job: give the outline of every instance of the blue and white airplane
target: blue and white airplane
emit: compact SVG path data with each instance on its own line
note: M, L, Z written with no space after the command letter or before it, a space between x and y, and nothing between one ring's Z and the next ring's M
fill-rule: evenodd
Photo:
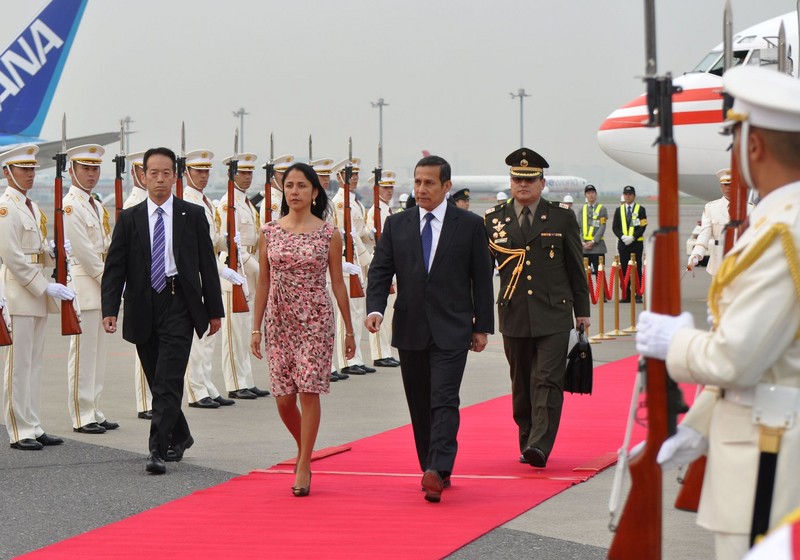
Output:
M52 0L34 18L5 48L0 55L0 153L20 144L34 143L40 146L39 161L42 167L53 166L52 156L61 150L61 140L49 142L39 137L45 119L88 0ZM98 134L68 139L69 146L91 143L106 145L119 140L119 132Z

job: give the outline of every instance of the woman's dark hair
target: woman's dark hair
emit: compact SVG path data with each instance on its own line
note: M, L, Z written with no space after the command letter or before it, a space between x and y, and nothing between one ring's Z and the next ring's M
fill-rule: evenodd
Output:
M311 184L313 189L316 189L316 196L311 207L311 213L322 220L326 220L328 212L328 197L326 191L322 186L317 175L312 166L304 163L295 163L286 170L283 176L284 181L292 171L297 170L301 172ZM289 209L285 195L281 203L280 216L282 217L288 214Z

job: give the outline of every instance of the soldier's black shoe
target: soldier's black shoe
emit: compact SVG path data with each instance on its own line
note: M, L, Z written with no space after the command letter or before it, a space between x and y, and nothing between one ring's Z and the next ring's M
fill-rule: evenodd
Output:
M146 471L155 474L166 474L166 466L164 461L161 457L156 454L151 453L148 457L146 463Z
M220 395L219 396L213 399L213 401L217 402L221 406L231 406L235 404L235 401L230 399L226 399Z
M350 375L364 375L369 372L362 366L357 365L355 366L349 366L341 369L340 372Z
M119 423L114 422L106 420L103 420L105 421L99 423L99 425L107 430L114 430L118 428L119 428Z
M152 410L148 410L144 411L138 412L137 416L139 419L152 420Z
M337 377L338 375L339 380L344 380L349 379L349 375L342 370L337 372Z
M255 399L258 397L248 389L242 389L237 391L229 391L228 397L234 399Z
M392 358L382 358L384 359L374 360L373 365L377 367L396 367L400 365L397 361Z
M258 397L265 397L270 395L270 392L267 390L262 390L255 386L247 389Z
M16 442L10 443L10 447L14 449L25 450L41 450L43 447L43 445L35 439L26 438L20 440Z
M333 371L330 375L330 382L336 382L340 379L337 371Z
M73 428L74 433L75 432L87 434L102 434L106 432L106 428L100 425L96 421L85 425L78 428Z
M375 373L377 370L368 366L367 366L364 364L359 364L358 367L359 367L364 370L365 370L366 373Z
M195 402L188 403L188 407L207 409L215 409L221 406L220 404L209 397L205 397Z
M59 437L53 436L44 433L35 439L35 440L44 446L49 446L60 445L64 443L63 439Z
M640 304L643 303L643 298L640 296L636 296L635 298L635 302Z

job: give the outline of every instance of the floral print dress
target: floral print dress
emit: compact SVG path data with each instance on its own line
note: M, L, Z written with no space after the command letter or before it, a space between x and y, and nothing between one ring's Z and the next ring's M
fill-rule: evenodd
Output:
M335 329L333 308L326 281L330 243L335 227L328 223L313 231L305 233L292 233L281 228L275 220L262 227L268 244L268 259L271 277L266 312L266 341L272 393L276 396L284 396L300 392L325 394L329 392L332 357Z

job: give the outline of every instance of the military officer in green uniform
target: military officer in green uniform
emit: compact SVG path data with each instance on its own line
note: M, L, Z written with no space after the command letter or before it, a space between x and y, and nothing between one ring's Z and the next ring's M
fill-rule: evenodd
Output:
M519 148L504 160L510 167L511 200L490 208L485 215L485 225L492 252L500 271L500 288L498 298L499 323L511 375L513 416L517 427L522 461L540 468L545 467L555 441L562 409L565 366L570 330L577 324L588 328L590 307L589 294L582 263L582 246L578 224L572 211L560 207L558 202L549 202L541 197L545 184L544 171L549 165L542 156L527 148Z

